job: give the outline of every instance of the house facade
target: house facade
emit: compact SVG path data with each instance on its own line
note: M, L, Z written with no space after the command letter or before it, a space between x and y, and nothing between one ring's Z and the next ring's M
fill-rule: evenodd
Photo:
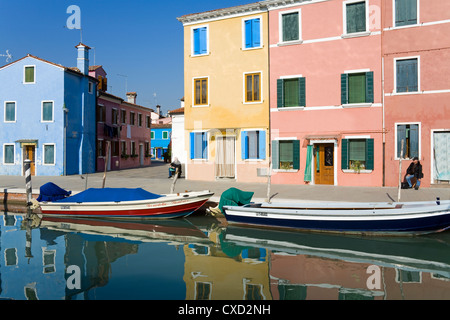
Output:
M381 58L381 28L375 8L380 8L381 1L340 1L267 1L270 25L270 107L272 154L272 182L284 184L324 184L348 186L381 186L383 173L382 162L383 117L381 83L382 77Z
M131 92L127 93L127 100L122 99L107 92L107 75L102 66L92 66L90 69L90 75L99 80L98 91L98 96L96 114L96 132L97 136L96 145L96 171L106 171L142 167L151 165L150 148L151 141L150 140L151 114L153 110L136 104L137 92Z
M450 83L447 74L450 69L450 40L448 36L450 29L450 2L443 0L399 0L393 1L383 0L383 52L382 56L385 72L385 86L384 91L386 130L386 186L398 186L399 166L403 140L403 156L406 160L402 166L402 177L412 158L418 157L423 167L423 177L421 186L450 184Z
M269 105L268 34L268 13L260 3L252 4L183 16L177 19L184 25L185 107L185 150L187 154L186 169L186 178L198 180L233 179L237 181L256 182L265 181L266 178L258 176L259 169L268 167Z
M161 160L164 159L164 154L169 151L169 146L171 142L172 126L170 122L165 124L153 124L151 130L151 154L153 158ZM170 162L170 157L168 159Z
M89 76L89 47L80 43L77 47L78 53L77 68L69 68L29 55L0 68L0 104L1 110L0 131L0 175L24 175L24 160L31 160L31 175L52 176L91 173L95 171L95 121L89 121L95 118L96 95L97 80Z
M171 158L172 162L176 157L182 164L185 164L187 160L187 154L185 150L185 129L184 122L185 118L184 113L184 100L182 100L181 107L177 109L169 111L169 116L171 117L172 121L171 147Z

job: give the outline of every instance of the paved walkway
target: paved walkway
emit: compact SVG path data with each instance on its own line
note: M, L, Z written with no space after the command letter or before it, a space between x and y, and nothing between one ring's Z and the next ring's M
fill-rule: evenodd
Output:
M386 202L397 201L398 189L390 187L352 187L309 185L279 185L271 184L272 202L301 201L353 201L357 202L374 201ZM130 188L139 187L155 193L169 193L173 180L168 179L168 164L161 162L153 161L151 167L107 172L105 187L121 187ZM175 192L207 190L212 190L215 194L211 200L217 202L222 192L231 187L235 187L242 190L255 192L253 201L262 201L266 199L267 193L267 183L241 183L233 180L199 181L185 180L184 175L176 181ZM81 176L77 175L71 176L46 177L38 176L32 177L33 193L39 193L39 187L48 182L52 182L65 189L73 192L82 191L87 187L102 188L103 172ZM434 201L438 196L442 200L450 200L450 188L446 187L439 188L433 187L431 188L422 188L417 191L413 189L401 190L401 201ZM0 192L7 188L8 193L25 192L25 178L14 176L0 176Z

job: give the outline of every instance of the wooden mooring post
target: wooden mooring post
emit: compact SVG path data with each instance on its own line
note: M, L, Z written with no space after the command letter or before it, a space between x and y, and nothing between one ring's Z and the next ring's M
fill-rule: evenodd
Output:
M26 188L27 214L26 218L29 219L31 218L32 210L32 204L33 206L32 199L32 191L31 170L31 160L27 159L24 161L25 165L25 176Z

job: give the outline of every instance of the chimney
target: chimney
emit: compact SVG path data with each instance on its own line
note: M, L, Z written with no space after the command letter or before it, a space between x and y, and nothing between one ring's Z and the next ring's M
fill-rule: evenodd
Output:
M156 107L157 111L156 112L159 117L161 116L161 109L160 111L161 107L162 106L158 105Z
M136 104L137 93L135 92L129 92L126 94L127 98L127 102L129 103Z
M87 75L89 74L89 51L91 48L85 45L80 42L76 47L78 50L77 64L77 68L79 69L82 74Z

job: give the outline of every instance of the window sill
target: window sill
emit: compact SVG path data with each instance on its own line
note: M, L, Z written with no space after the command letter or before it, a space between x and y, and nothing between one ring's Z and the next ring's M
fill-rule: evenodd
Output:
M197 162L208 162L208 159L191 159L192 161Z
M351 104L343 104L342 107L345 108L359 108L370 107L374 104L372 103L355 103Z
M208 107L212 106L209 104L205 104L207 105L192 105L192 108L202 108Z
M265 160L263 159L243 159L244 162L250 162L248 163L257 162L262 162Z
M422 94L422 92L418 91L413 91L409 92L393 92L389 95L392 96L396 96L409 95L413 95Z
M288 111L299 110L303 110L306 108L303 106L299 106L295 107L277 107L278 111Z
M262 49L264 48L264 46L260 46L258 47L242 48L240 49L243 51L248 51Z
M281 42L277 43L277 46L281 47L282 46L298 45L303 43L303 40L297 40L293 41Z
M280 173L294 173L300 171L297 169L274 169L271 171L275 172Z
M352 38L363 37L372 35L370 31L366 31L364 32L359 32L347 34L343 34L342 33L341 38L345 39Z
M244 101L243 104L246 105L250 105L261 104L265 101L261 101L249 102Z
M208 52L210 53L200 54L194 55L190 55L190 59L191 58L203 57L208 56L212 53Z
M362 169L358 172L352 169L343 169L343 172L346 173L353 173L357 174L361 173L364 174L368 174L373 172L373 170L368 170Z

